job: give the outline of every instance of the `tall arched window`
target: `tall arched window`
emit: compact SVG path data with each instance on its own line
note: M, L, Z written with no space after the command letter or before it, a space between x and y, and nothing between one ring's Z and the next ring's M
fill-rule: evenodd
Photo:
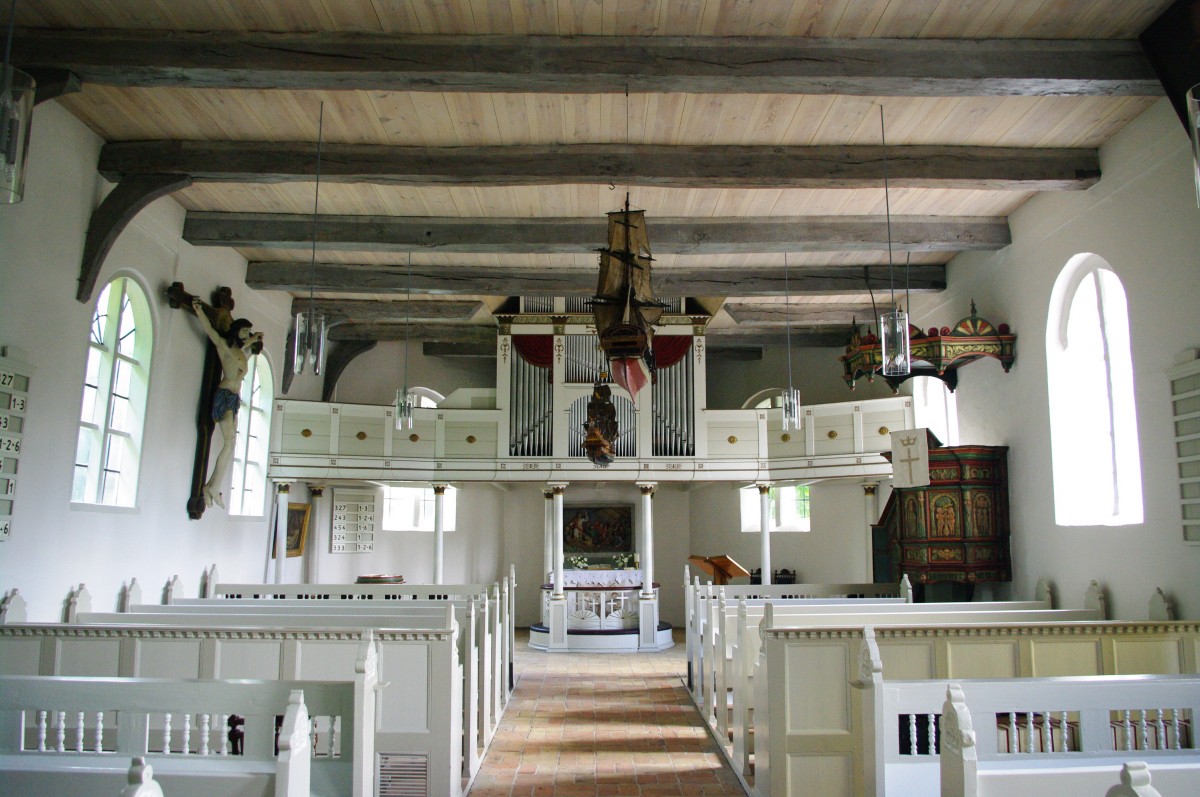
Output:
M1127 301L1121 281L1106 261L1094 254L1081 254L1071 259L1057 279L1051 296L1046 335L1047 367L1056 522L1060 525L1125 525L1143 522L1142 490Z
M110 282L101 293L96 304L91 327L80 417L72 495L72 502L127 506L135 506L153 339L151 317L145 293L132 279L121 277Z
M248 367L240 392L241 405L237 415L237 427L232 471L230 515L262 516L264 512L269 440L273 402L273 381L270 367L264 354L249 356Z
M955 446L959 444L958 418L955 394L948 388L944 382L934 377L920 376L912 378L914 418L916 428L928 428L945 446Z

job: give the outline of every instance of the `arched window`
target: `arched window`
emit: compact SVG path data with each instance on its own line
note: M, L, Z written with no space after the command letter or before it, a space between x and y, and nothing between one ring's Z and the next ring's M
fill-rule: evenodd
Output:
M1047 367L1056 522L1060 525L1125 525L1143 522L1142 490L1127 302L1123 284L1105 260L1093 254L1081 254L1071 259L1057 279L1051 296L1046 335Z
M409 392L415 396L416 400L414 406L421 408L434 408L443 401L445 397L441 394L429 388L417 386L409 388Z
M381 528L385 531L434 531L435 494L432 487L392 484L383 486L383 507ZM456 527L456 507L457 489L447 485L443 502L443 532L453 532Z
M144 291L132 279L121 277L109 283L98 297L91 327L80 417L72 495L73 502L131 507L135 505L153 340L150 310Z
M945 446L955 446L959 444L957 409L955 395L942 380L927 376L918 376L911 379L913 394L914 419L916 428L928 428Z
M811 507L810 488L806 485L792 484L788 485L772 485L769 490L769 519L771 532L807 532L811 530ZM741 523L743 532L761 532L761 499L757 485L739 489Z
M248 370L243 380L240 392L241 406L237 414L237 427L232 471L230 515L260 516L264 515L266 477L268 461L268 449L273 401L273 380L269 364L263 354L249 356Z

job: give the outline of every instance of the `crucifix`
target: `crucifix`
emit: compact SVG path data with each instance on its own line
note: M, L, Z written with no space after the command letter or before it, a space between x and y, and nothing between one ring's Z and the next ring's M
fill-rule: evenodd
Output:
M234 319L232 315L234 304L230 288L223 287L214 291L212 304L205 303L198 297L186 292L182 283L174 282L165 291L169 307L193 313L209 340L204 364L197 422L197 439L191 493L186 506L190 519L200 519L206 507L215 503L223 508L224 500L220 491L226 480L231 462L236 431L236 416L242 379L246 373L248 357L262 350L262 335L251 330L251 323L245 319ZM206 481L213 430L219 426L222 432L222 446L211 475Z

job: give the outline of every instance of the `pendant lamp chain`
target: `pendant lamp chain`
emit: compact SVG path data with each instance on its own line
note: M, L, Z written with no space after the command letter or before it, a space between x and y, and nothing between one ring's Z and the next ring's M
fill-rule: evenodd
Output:
M324 313L318 313L315 300L315 269L319 216L319 195L321 176L323 141L323 101L319 106L318 129L315 170L314 202L311 227L310 277L308 310L297 314L294 322L293 373L302 374L306 361L311 365L314 375L320 375L324 367L326 335L326 319Z
M0 69L0 204L13 204L22 202L35 93L35 82L31 76L13 67L11 61L12 40L14 35L16 11L16 0L12 0L4 45L3 63Z
M784 258L785 303L784 309L785 319L788 385L782 397L782 431L794 431L800 429L800 402L799 391L794 387L792 363L792 340L790 318L790 292L788 255L785 251Z
M884 119L884 111L881 104L880 109L881 139L883 155L883 174L885 197L885 207L888 243L888 257L891 309L879 317L881 345L882 371L883 376L908 376L911 371L908 314L900 309L895 300L892 228L890 214L890 196L887 165L887 146Z
M407 258L406 277L406 303L404 366L403 373L403 389L396 391L395 406L395 429L400 430L411 429L413 425L413 411L414 397L409 391L408 372L410 349L411 327L411 291L412 269L412 256L410 251Z

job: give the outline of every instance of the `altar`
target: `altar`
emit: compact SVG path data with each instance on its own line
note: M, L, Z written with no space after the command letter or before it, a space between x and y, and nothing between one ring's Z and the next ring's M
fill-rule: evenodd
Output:
M643 598L648 598L647 607L657 608L657 583L648 592L644 587L644 571L636 568L618 570L594 569L563 570L563 586L560 597L556 597L555 585L551 582L542 585L541 623L530 628L530 646L536 649L550 649L551 629L558 624L557 616L564 619L566 649L625 651L645 649L663 650L674 645L669 625L657 622L657 612L643 612ZM641 639L641 616L646 613L655 627L644 643Z

